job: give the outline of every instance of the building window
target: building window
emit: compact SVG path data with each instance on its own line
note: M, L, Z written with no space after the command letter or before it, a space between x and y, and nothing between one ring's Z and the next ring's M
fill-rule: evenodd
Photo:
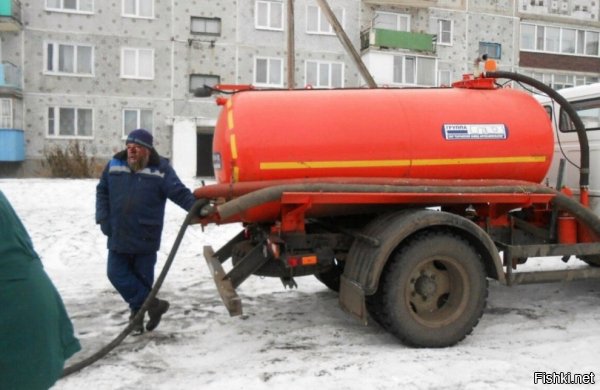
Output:
M398 31L410 31L410 15L385 12L375 12L375 16L373 20L373 28L384 29Z
M444 86L446 87L451 86L452 82L453 82L452 77L452 72L449 70L439 70L438 75L438 86Z
M282 87L283 85L283 60L278 58L255 57L254 84L261 86Z
M538 25L523 23L521 26L521 50L528 51L535 51L551 53L593 56L599 56L600 52L599 42L600 32L596 31L581 30L570 28L566 28Z
M576 41L577 31L573 29L562 29L561 39L560 37L561 42L560 45L562 53L570 54L574 54L576 51Z
M201 88L206 85L212 87L220 83L220 76L216 75L196 74L190 74L189 85L189 92L194 92L197 88Z
M121 78L152 79L154 78L154 49L130 48L122 48L121 57Z
M554 27L546 27L545 29L544 50L550 52L556 52L556 53L560 52L560 35L561 29Z
M409 85L432 86L436 86L436 61L434 58L413 56L394 56L393 73L393 82L397 84Z
M46 43L46 73L52 74L71 75L93 75L93 46L56 43Z
M593 84L598 82L599 78L595 76L585 75L560 74L536 72L529 72L525 70L521 70L522 73L529 75L533 78L550 86L554 89L559 89L581 85Z
M192 34L201 34L217 36L221 34L221 18L216 18L196 17L192 16L191 21L190 30Z
M258 29L279 30L279 31L283 30L283 3L279 1L256 1L255 6L255 27Z
M316 6L307 6L307 33L320 34L328 34L333 35L334 33L333 27L330 24L325 14L322 12L320 7ZM337 7L332 7L332 11L338 20L341 25L344 26L344 9Z
M0 101L0 128L7 129L11 129L13 126L12 102L12 100L5 98L1 98Z
M86 138L91 138L93 133L93 113L92 109L56 107L49 107L48 112L48 131L47 133L49 137L63 137Z
M599 41L600 33L598 32L586 31L585 38L585 54L588 55L595 56L599 56Z
M131 131L141 128L148 130L152 134L153 122L153 111L149 109L136 109L130 108L123 110L123 131L122 135L125 139Z
M479 42L479 54L480 56L485 54L489 57L487 58L496 59L501 59L501 44L488 42Z
M154 18L154 0L123 0L122 7L122 16L128 17L141 18Z
M93 13L93 0L46 0L46 10L68 12L72 12Z
M534 25L526 24L521 24L521 50L535 50L536 34L536 29Z
M305 75L306 85L310 85L314 87L323 88L339 88L343 87L343 76L344 64L335 62L311 61L306 61L306 73Z
M443 45L452 45L452 20L438 19L437 39L437 43Z

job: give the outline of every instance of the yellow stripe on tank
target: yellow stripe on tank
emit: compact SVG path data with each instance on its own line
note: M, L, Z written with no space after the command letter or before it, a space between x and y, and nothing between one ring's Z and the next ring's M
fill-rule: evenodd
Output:
M230 136L230 140L231 154L232 159L237 159L238 157L236 139L235 134L231 134Z
M508 157L492 157L470 158L440 159L391 160L360 160L338 161L307 161L269 162L264 162L260 163L260 170L308 169L341 168L361 168L384 167L430 166L466 165L487 164L531 163L541 163L546 161L546 156L510 156Z

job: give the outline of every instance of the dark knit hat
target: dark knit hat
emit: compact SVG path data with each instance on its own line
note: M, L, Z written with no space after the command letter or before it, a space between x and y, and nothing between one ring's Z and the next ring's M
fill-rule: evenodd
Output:
M143 129L136 129L131 132L127 137L126 144L130 143L134 143L145 147L149 149L153 149L153 136L147 130Z

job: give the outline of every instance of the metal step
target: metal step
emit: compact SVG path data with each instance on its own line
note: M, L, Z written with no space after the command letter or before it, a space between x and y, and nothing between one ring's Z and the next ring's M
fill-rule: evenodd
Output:
M547 271L519 272L513 272L508 280L508 285L543 283L590 279L600 278L600 267L585 267L587 268L569 269L565 270Z
M230 315L231 316L237 316L242 314L242 305L241 300L234 288L230 278L226 274L219 259L215 256L215 252L211 246L204 246L203 252L209 268L211 272L220 296Z

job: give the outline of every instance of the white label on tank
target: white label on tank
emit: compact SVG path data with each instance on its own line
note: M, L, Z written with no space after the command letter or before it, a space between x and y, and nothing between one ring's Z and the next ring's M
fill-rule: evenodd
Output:
M480 140L484 139L499 140L507 139L507 127L503 124L443 124L443 134L446 140Z

